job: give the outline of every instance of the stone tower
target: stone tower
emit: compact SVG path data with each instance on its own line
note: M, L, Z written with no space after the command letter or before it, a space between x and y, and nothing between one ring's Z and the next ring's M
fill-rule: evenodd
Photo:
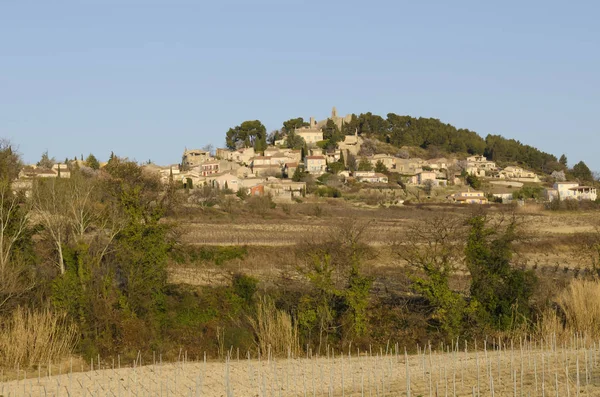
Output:
M335 121L336 120L338 116L337 114L337 110L335 106L332 108L331 119Z

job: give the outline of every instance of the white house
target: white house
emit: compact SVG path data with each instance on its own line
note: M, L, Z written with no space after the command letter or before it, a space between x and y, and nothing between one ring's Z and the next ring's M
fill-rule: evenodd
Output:
M597 199L597 190L595 187L587 186L581 186L576 182L556 182L554 185L554 189L557 193L558 197L561 201L569 199L580 200L591 200L593 201ZM550 189L547 190L547 195L549 199L556 198L554 197L550 197L551 193Z
M580 185L576 182L556 182L553 187L557 191L558 197L561 201L568 199L576 199L576 194L575 190L571 190L572 188L576 188Z

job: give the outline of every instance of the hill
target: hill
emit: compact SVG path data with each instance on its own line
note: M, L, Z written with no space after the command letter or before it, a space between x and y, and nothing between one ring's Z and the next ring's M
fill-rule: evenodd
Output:
M386 118L368 112L357 115L352 113L350 121L343 125L342 130L344 134L350 135L356 132L360 135L367 137L374 138L398 147L411 146L419 147L428 151L434 157L439 154L481 154L498 163L516 163L539 172L548 174L556 170L564 169L563 165L557 161L557 157L514 139L507 139L499 135L487 135L485 139L476 132L466 129L460 129L434 118L417 118L389 113Z

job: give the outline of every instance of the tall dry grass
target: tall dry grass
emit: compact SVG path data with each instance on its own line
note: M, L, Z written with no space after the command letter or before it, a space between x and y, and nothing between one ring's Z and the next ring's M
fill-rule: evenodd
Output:
M0 365L8 367L23 366L29 366L40 363L57 362L70 355L78 340L78 335L76 327L68 322L65 315L56 314L48 310L40 311L32 311L19 307L10 315L2 325L0 335Z
M286 355L291 348L291 353L297 354L300 350L298 330L297 324L293 320L290 314L282 310L277 309L272 299L267 296L259 298L256 304L256 314L248 318L253 329L257 340L257 344L262 354L270 353L276 355Z
M585 335L595 339L600 338L600 282L588 280L572 280L570 284L557 296L556 303L560 310L546 309L537 325L537 333L542 336L554 335L560 341L568 341L574 334Z
M600 337L600 282L596 281L582 280L573 280L570 284L558 297L557 302L565 313L567 326L577 333L583 333L593 337Z

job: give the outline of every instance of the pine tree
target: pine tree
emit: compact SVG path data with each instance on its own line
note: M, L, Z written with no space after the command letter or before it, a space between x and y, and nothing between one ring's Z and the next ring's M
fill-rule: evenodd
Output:
M562 166L566 168L567 166L567 158L565 154L562 154L559 160L559 162Z

